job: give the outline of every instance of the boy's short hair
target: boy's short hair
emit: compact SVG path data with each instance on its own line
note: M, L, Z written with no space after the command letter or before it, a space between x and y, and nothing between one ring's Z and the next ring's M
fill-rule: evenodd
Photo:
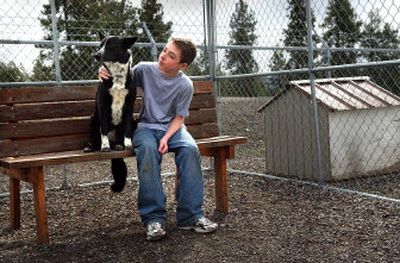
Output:
M170 41L174 43L176 46L181 52L180 63L185 63L189 65L192 63L195 58L197 53L195 44L189 39L185 38L172 37L171 39L170 37Z

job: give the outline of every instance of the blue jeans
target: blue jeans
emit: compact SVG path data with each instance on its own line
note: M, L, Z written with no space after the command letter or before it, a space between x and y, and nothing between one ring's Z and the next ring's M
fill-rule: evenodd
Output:
M138 205L142 223L145 225L156 221L165 224L167 219L166 204L166 197L162 186L161 175L161 168L162 156L158 151L159 140L164 136L165 131L146 128L142 127L138 127L134 134L133 140L137 163L137 168L139 180ZM186 128L181 128L172 136L168 142L168 150L175 153L175 161L178 168L178 177L179 183L176 192L177 207L176 212L176 221L179 226L183 226L191 224L203 216L203 212L202 208L204 199L204 181L201 169L201 162L199 150L192 136L187 132Z

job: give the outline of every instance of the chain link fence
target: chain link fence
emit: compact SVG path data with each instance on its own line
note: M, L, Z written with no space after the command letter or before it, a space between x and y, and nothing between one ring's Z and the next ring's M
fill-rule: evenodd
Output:
M138 41L132 50L135 62L155 59L170 36L189 36L198 47L199 55L186 73L196 78L205 78L213 80L218 97L217 103L222 134L246 135L250 139L247 144L239 147L236 158L230 161L229 167L236 172L288 177L400 199L398 176L400 169L400 68L400 38L398 30L400 21L400 5L397 1L335 0L312 1L291 0L283 1L243 0L233 1L218 0L98 1L81 0L67 1L5 1L0 7L0 86L39 84L75 81L80 82L95 82L98 66L92 56L99 43L98 31L110 34L138 36ZM336 171L341 171L339 176L335 176ZM90 180L100 179L94 176Z

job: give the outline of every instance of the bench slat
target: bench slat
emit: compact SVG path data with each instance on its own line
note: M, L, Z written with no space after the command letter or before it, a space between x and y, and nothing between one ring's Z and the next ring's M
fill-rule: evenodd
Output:
M211 108L215 108L216 107L215 102L215 100L212 94L196 94L198 95L194 95L192 101L190 105L190 109Z
M13 120L14 118L13 108L11 106L5 105L0 105L0 122L9 121Z
M94 100L87 100L83 101L67 101L59 102L45 103L15 104L14 107L14 120L33 120L40 119L61 118L73 116L77 117L82 116L87 116L93 114L95 109L95 105Z
M188 130L195 139L200 139L209 137L213 137L219 135L219 132L217 123L207 123L209 124L192 125L187 127Z
M16 141L17 155L21 155L38 154L52 152L58 152L74 150L81 150L86 146L89 139L89 134L76 134L74 135L57 136L49 137L45 137L32 139L20 140Z
M68 151L52 153L34 155L15 157L16 158L11 157L0 159L0 164L7 168L16 168L35 167L40 166L61 164L70 163L92 161L104 160L116 158L120 158L133 157L134 155L133 151L129 150L120 151L100 152L101 151L95 152L85 153L81 150L76 150L74 151Z
M244 144L248 141L246 137L238 136L217 136L215 137L214 137L202 139L197 140L197 145L198 143L199 148L202 147L208 148L213 147L213 148L218 147L231 146L239 144Z
M12 123L0 123L0 139L23 138L32 138L50 136L70 135L71 134L88 133L90 129L90 117L81 117L83 118L63 119L46 120Z
M16 156L16 146L14 141L6 139L7 140L0 140L0 150L1 148L0 154L0 158L6 156Z
M65 86L61 87L57 86L49 86L27 87L0 88L0 104L5 104L33 102L47 102L71 100L86 100L95 98L97 87L93 85L86 86Z
M195 124L204 123L216 123L217 121L217 116L215 110L216 109L202 109L200 110L194 110L189 112L189 115L186 119L185 117L185 122L187 126Z

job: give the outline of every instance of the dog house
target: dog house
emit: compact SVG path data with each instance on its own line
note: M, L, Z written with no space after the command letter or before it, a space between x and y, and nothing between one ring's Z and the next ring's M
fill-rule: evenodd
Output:
M371 81L369 77L355 77L353 78L319 79L315 80L315 89L317 104L322 172L323 180L338 180L361 176L382 174L400 171L400 97L390 92ZM317 153L311 99L311 88L309 80L291 81L285 90L277 94L258 110L264 113L265 129L267 173L276 175L293 176L315 180L318 176Z

